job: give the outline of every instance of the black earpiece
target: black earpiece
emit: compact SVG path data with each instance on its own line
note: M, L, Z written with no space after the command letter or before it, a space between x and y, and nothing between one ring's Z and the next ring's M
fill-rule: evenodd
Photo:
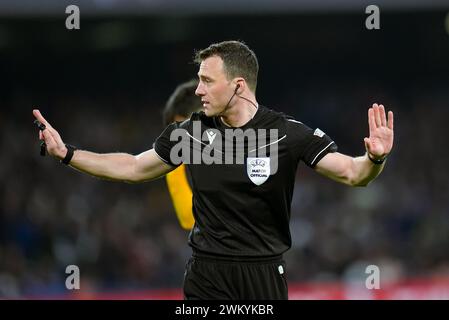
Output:
M221 113L224 113L228 108L231 101L237 93L238 89L242 86L238 83L237 83L236 87L235 87L233 95L231 97L225 107ZM252 104L256 109L256 110L258 109L258 105L249 99L242 96L237 96L240 98L246 100Z
M237 84L235 89L234 94L236 94L238 89L240 88L240 84Z

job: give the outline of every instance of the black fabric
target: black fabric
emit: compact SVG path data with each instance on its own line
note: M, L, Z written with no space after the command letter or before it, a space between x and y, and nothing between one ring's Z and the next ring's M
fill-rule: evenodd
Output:
M313 129L302 123L290 118L291 119L287 119L287 131L292 153L294 157L297 157L310 167L315 167L318 162L329 152L336 152L338 148L335 142L327 135L319 129ZM323 137L319 135L324 134Z
M250 154L246 147L243 163L223 164L186 164L192 179L194 226L189 236L189 244L196 252L233 257L268 257L282 254L291 247L291 239L289 227L291 202L298 164L301 160L313 168L325 154L338 150L336 144L326 135L318 130L314 130L288 116L260 106L253 119L240 128L242 132L248 129L278 129L277 156L268 148L261 148ZM175 165L170 156L170 151L176 150L178 141L182 144L189 144L187 152L180 151L183 162L192 162L194 150L216 152L223 157L242 147L242 143L233 142L230 148L214 149L219 139L214 140L212 144L204 137L206 129L221 133L222 147L231 140L226 137L226 127L218 117L208 118L202 112L193 114L190 120L169 125L154 143L155 152L166 162ZM255 163L253 158L261 159L264 155L271 169L268 180L257 186L250 177L254 173L248 169ZM170 136L178 128L183 129L180 138L175 141L170 141ZM269 137L260 137L258 147L270 143ZM273 174L275 159L278 158L277 171ZM201 127L198 137L198 123Z
M188 261L184 278L184 299L189 300L284 300L288 299L288 290L285 272L285 262L281 258L252 261L233 261L194 256Z
M69 164L74 154L74 151L77 150L77 147L74 146L69 144L65 144L65 145L67 149L67 153L64 159L61 160L62 163L66 165L70 165Z

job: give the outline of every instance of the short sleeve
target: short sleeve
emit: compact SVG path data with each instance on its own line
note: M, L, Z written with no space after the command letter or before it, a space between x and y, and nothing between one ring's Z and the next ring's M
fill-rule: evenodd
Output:
M286 119L287 123L287 135L290 148L297 159L302 161L312 168L328 153L337 151L338 147L334 141L326 134L321 130L319 128L313 129L302 123L293 119Z
M176 163L172 161L170 154L171 154L172 149L181 139L178 134L178 139L171 140L171 137L174 130L179 129L184 129L187 121L182 122L175 122L167 126L157 139L154 141L153 147L156 153L162 161L173 166L180 166L181 162L176 161Z

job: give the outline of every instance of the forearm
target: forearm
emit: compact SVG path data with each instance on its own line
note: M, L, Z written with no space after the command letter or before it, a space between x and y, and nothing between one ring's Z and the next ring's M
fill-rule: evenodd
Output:
M129 182L129 183L134 182L136 162L135 156L124 153L118 153L100 154L82 150L76 150L70 162L70 166L80 171L99 178L111 180Z
M384 107L373 103L373 107L368 110L368 115L370 134L369 138L364 138L365 149L368 151L364 156L356 157L352 157L336 152L328 152L315 166L315 170L321 174L336 181L352 186L366 186L381 173L385 165L385 159L391 151L393 144L393 113L389 110L387 122Z
M386 162L384 160L383 164L374 164L368 157L367 152L365 155L358 157L352 158L351 179L350 178L351 183L350 184L354 186L365 186L369 184L373 180L381 173L384 167Z

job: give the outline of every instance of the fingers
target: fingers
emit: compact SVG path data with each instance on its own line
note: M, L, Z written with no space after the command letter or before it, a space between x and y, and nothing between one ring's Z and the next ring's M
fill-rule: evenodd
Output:
M383 105L379 105L379 113L381 122L381 126L387 126L387 121L385 111L385 109Z
M45 125L46 128L43 130L39 130L39 139L45 142L46 148L49 155L59 158L61 158L61 153L65 146L58 132L53 128L51 126L41 114L39 110L35 109L34 108L33 113L34 117L40 122Z
M387 119L385 108L382 104L378 105L377 103L374 103L370 109L369 107L369 114L368 112L370 130L373 129L380 127L389 127L387 128L393 129L393 114L390 110L388 113L388 122Z
M388 121L387 125L389 129L393 130L394 119L393 121L394 116L392 111L389 111L388 114Z
M48 145L49 141L47 141L48 137L51 137L54 142L58 144L58 140L60 140L59 134L57 132L48 122L42 115L38 109L33 109L33 114L37 120L44 124L46 128L43 130L39 130L39 138L40 140L44 140ZM46 131L49 134L45 134Z
M373 108L369 108L368 111L368 117L369 131L370 133L374 131L375 130L377 126L376 127L374 112Z
M373 104L374 117L375 121L376 127L380 127L381 125L381 119L379 110L379 106L377 104Z
M51 126L44 117L43 117L38 109L34 109L33 112L33 114L37 120L44 124L47 127L51 127Z
M41 131L45 142L47 145L48 146L52 146L56 145L56 141L53 137L49 130L45 129L47 130Z

